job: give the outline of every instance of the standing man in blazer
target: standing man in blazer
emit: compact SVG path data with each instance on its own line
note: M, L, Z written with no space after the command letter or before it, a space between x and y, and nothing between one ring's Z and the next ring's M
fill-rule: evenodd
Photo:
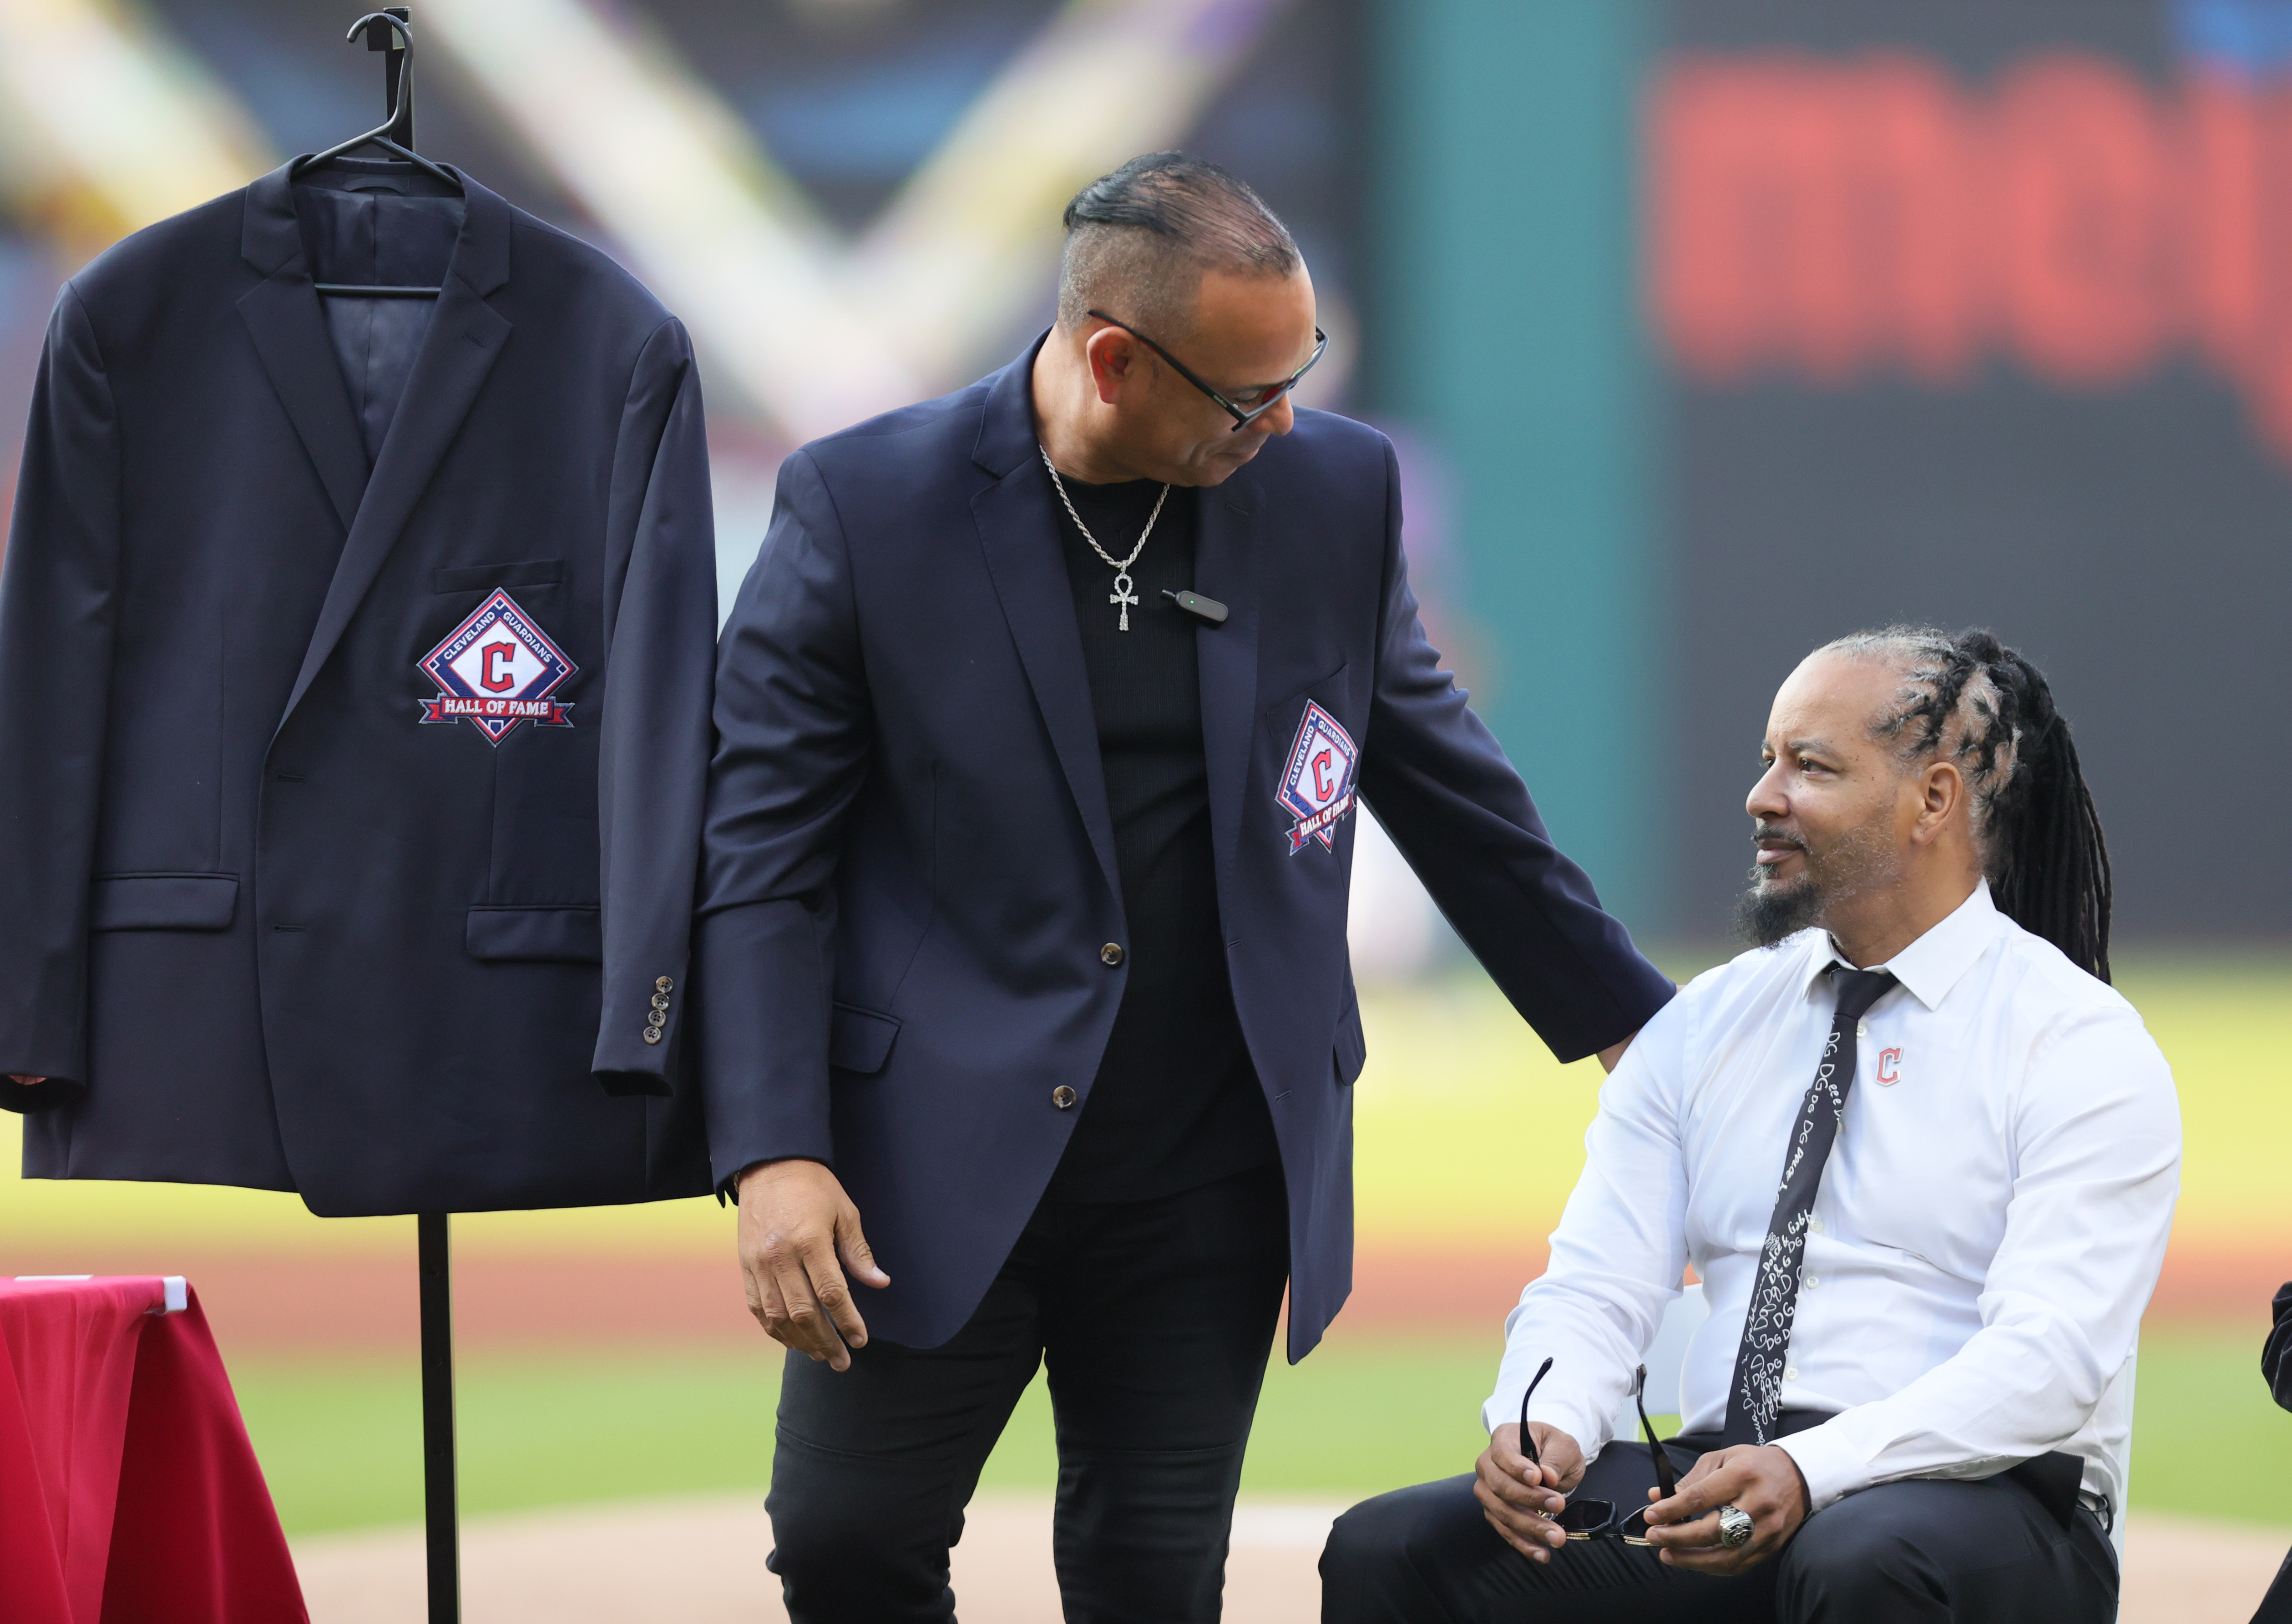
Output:
M789 1616L801 1621L948 1620L948 1554L983 1461L1037 1365L1046 1362L1060 1436L1057 1569L1070 1620L1215 1620L1240 1459L1287 1282L1293 1360L1312 1348L1351 1289L1351 1088L1365 1054L1344 943L1357 804L1374 810L1489 973L1561 1059L1615 1056L1673 993L1549 839L1521 780L1426 643L1405 573L1394 451L1376 431L1290 399L1323 349L1310 278L1289 234L1246 186L1215 166L1168 152L1132 160L1069 205L1057 325L1011 366L971 388L814 442L785 462L772 525L722 637L695 1005L716 1177L736 1193L749 1306L789 1350L769 1507Z

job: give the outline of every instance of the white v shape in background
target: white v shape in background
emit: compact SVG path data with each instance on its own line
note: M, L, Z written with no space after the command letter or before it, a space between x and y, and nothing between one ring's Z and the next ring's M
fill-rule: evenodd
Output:
M719 378L796 441L964 382L989 365L1046 286L1060 244L1059 210L1079 186L1136 153L1178 143L1293 0L1068 0L966 112L857 243L830 226L703 76L676 60L657 32L594 0L426 0L416 15L420 45L449 52L512 134L609 234L636 272L690 326ZM62 235L91 253L118 236L242 184L278 161L253 122L195 57L141 14L99 0L0 0L0 159Z
M968 381L1042 293L1061 239L1059 212L1075 189L1131 156L1175 143L1290 0L1070 0L970 109L856 245L826 225L734 112L656 37L615 23L593 0L426 0L424 37L448 49L526 146L601 225L751 401L799 441Z

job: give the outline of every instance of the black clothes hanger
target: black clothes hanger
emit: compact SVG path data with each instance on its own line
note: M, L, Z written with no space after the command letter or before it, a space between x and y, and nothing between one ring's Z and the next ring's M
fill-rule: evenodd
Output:
M385 96L389 116L384 125L324 151L296 161L288 172L288 181L367 146L408 162L463 194L464 189L454 173L420 156L414 149L414 112L411 61L410 7L395 7L366 14L351 26L344 38L354 41L363 34L369 51L385 52ZM435 298L441 291L439 287L315 283L319 295L375 298Z

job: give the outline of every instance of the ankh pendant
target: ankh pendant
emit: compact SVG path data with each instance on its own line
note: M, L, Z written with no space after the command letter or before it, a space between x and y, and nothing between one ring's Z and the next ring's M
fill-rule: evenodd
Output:
M1126 569L1118 573L1115 581L1115 591L1109 598L1110 604L1120 605L1120 618L1118 630L1126 632L1128 629L1128 607L1142 601L1132 592L1132 578Z

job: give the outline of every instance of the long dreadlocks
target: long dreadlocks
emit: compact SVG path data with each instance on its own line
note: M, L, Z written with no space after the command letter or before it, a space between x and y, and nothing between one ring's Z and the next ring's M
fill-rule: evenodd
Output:
M2110 868L2101 824L2085 781L2069 726L2055 710L2047 681L2033 664L1982 629L1951 636L1934 628L1899 625L1838 639L1823 652L1900 663L1905 675L1898 706L1877 721L1873 736L1890 743L1907 764L1945 755L1957 764L1971 789L1973 828L1997 905L2024 929L2050 941L2076 964L2106 983L2110 978Z

